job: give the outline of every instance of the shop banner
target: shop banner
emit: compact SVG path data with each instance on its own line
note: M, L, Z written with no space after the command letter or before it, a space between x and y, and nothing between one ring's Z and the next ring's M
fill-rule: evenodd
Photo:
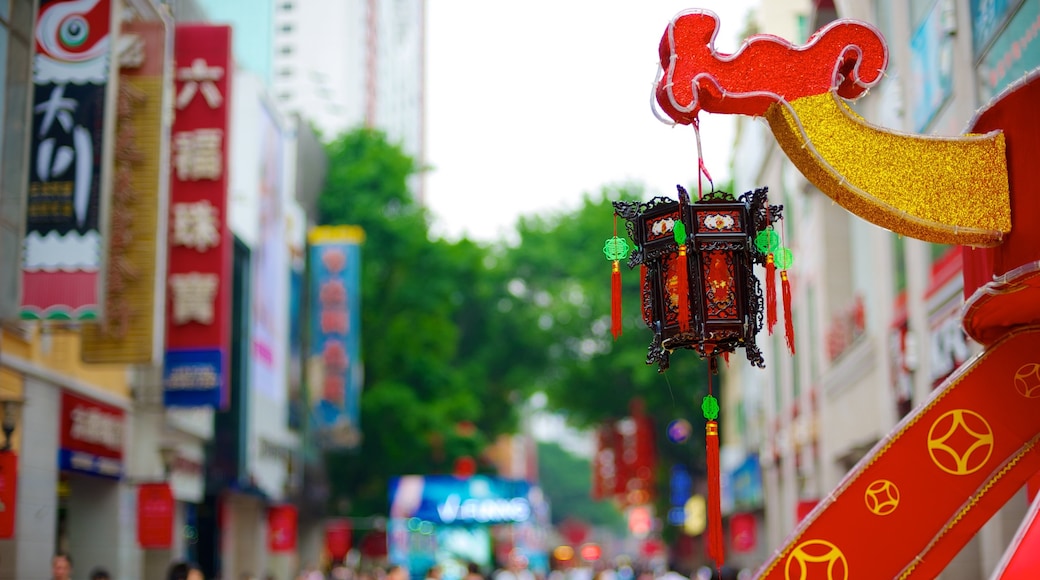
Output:
M59 469L117 479L121 477L123 472L125 413L122 409L64 391L61 398Z
M298 513L296 507L292 505L278 505L268 508L268 543L269 552L273 554L292 552L296 551Z
M334 561L340 561L344 559L351 548L352 532L350 524L347 520L341 519L338 519L327 522L325 531L326 547L330 557Z
M362 369L360 357L361 314L360 293L361 253L360 246L364 238L364 231L355 226L321 226L313 229L309 235L309 262L311 287L310 314L310 342L307 369L307 381L311 391L313 415L320 443L327 448L354 447L359 440Z
M230 27L214 25L177 25L175 40L175 117L172 130L171 187L166 321L167 335L164 371L164 400L167 407L223 407L227 398L229 361L232 240L226 217L227 201L227 139L229 124L230 81L233 70Z
M410 475L391 479L390 485L391 518L415 518L435 524L457 525L519 523L529 520L533 516L532 502L529 496L533 488L525 481L505 479L478 475L463 479L450 476L430 476Z
M25 319L94 320L101 315L107 249L105 217L111 188L113 109L116 83L112 82L112 55L115 44L114 18L110 0L83 2L79 0L40 0L35 35L29 182L23 255L21 317Z
M0 451L0 539L9 539L14 537L16 522L18 468L18 456L12 451Z
M757 546L757 534L756 519L753 513L740 513L733 515L730 519L730 538L733 551L737 553L744 553L753 552Z
M976 68L981 102L985 103L1027 73L1040 65L1040 0L1026 0L995 39Z
M166 245L165 215L168 202L168 172L162 162L168 129L163 121L168 91L164 90L166 75L170 72L166 23L156 21L125 22L120 35L138 49L121 63L115 137L113 201L109 209L108 264L104 297L104 317L101 321L84 325L82 332L82 359L89 363L158 363L162 345L163 291L156 285L165 277Z
M174 526L175 502L171 488L167 482L141 484L138 489L137 526L138 543L142 549L168 549L172 547Z

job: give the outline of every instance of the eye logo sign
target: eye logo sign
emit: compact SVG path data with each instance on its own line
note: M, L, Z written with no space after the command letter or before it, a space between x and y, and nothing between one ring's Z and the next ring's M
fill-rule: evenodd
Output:
M835 545L824 540L808 540L796 546L788 557L785 564L785 580L815 580L819 579L834 580L848 580L849 571L847 561L842 551Z
M1014 378L1015 387L1019 394L1026 398L1035 398L1040 397L1040 364L1036 363L1026 363L1020 367L1016 372Z
M956 409L943 414L932 424L928 436L927 444L929 453L934 463L945 472L955 475L967 475L973 473L983 467L991 456L994 445L993 431L987 422L981 415L965 409Z
M899 504L900 496L898 488L893 482L884 479L880 479L871 483L867 488L864 494L864 497L868 510L875 515L882 516L888 515L895 511Z

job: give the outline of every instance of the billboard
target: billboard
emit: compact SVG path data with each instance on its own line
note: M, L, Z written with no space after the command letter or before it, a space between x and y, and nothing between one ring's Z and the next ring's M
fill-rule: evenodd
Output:
M105 219L111 186L113 110L116 83L111 82L113 48L115 44L114 18L110 0L97 0L86 7L78 0L40 0L35 32L29 183L22 265L23 292L20 315L23 319L94 320L101 315L105 267L107 226Z
M534 513L530 496L534 488L526 481L476 475L465 479L452 476L430 476L410 475L391 479L390 485L390 518L415 518L436 525L485 525L522 523L532 518Z
M162 345L163 290L156 285L165 281L166 247L166 214L168 203L168 164L163 163L169 127L163 119L168 92L165 88L171 63L167 25L159 21L124 22L122 33L136 41L137 57L122 63L116 120L116 150L114 156L114 181L109 216L108 257L103 320L83 326L82 359L89 363L158 363Z
M232 241L226 218L227 200L227 140L231 71L231 30L229 26L201 25L178 25L176 29L175 114L172 132L172 164L166 319L167 335L163 380L165 405L171 407L219 407L226 403L229 361Z
M310 327L307 361L307 383L310 393L313 422L318 439L325 447L354 447L359 439L360 419L360 397L362 385L361 345L361 253L360 246L364 239L364 231L354 226L320 226L309 233Z

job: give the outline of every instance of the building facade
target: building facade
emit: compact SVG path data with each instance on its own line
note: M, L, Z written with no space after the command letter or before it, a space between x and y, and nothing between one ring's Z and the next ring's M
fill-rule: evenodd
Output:
M764 123L741 118L734 160L736 191L769 185L771 195L785 205L785 234L796 259L791 274L798 354L787 355L780 335L766 341L767 369L735 368L727 378L729 389L739 392L727 401L732 414L741 416L744 429L727 437L731 457L759 457L764 507L756 512L758 546L735 553L738 561L757 567L777 549L805 515L834 489L859 461L958 367L980 350L960 328L960 307L964 303L960 248L906 239L872 225L842 209L808 183L784 157ZM1040 47L1035 32L1040 3L1030 0L991 3L962 0L875 0L871 2L764 0L758 11L756 32L773 33L801 44L808 34L836 18L854 18L875 24L887 39L890 60L884 81L854 106L868 122L897 132L944 135L961 135L975 111L1006 86L1040 64ZM987 577L996 566L1028 506L1023 489L970 541L942 575L945 579Z

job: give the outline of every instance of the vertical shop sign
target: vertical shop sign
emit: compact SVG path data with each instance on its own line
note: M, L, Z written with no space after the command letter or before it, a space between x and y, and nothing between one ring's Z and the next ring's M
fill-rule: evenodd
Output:
M141 548L148 549L168 549L172 546L173 538L175 502L171 487L167 482L141 484L138 490L137 518L138 522L138 542Z
M9 539L14 537L16 518L17 496L18 464L18 456L12 451L0 451L0 539Z
M311 285L310 316L311 326L307 373L308 384L311 390L313 415L320 436L325 447L351 447L356 443L359 430L361 380L360 341L360 272L361 268L360 247L365 235L360 228L349 226L314 227L309 236Z
M32 111L29 180L22 272L23 292L21 310L22 319L95 320L101 315L105 267L107 226L105 219L111 185L111 168L114 92L117 84L111 81L115 34L110 0L87 2L68 0L40 0L34 38Z
M136 21L122 24L121 36L124 43L135 48L123 52L128 56L119 63L120 71L115 134L114 179L108 216L109 226L106 288L103 297L104 319L83 327L82 359L90 363L157 363L162 344L162 290L155 285L165 279L166 249L165 214L167 209L168 177L162 155L164 144L168 140L163 115L168 70L167 25L159 21Z
M297 534L297 508L292 505L277 505L268 509L268 527L269 551L273 554L292 552L296 550Z
M952 0L937 0L911 37L911 72L914 91L911 110L912 124L915 131L924 132L932 122L936 114L952 93L953 56L956 25Z
M227 133L232 71L230 26L180 25L176 27L174 118L172 133L171 167L171 199L169 219L169 259L167 283L167 342L164 369L164 400L167 407L216 407L225 405L228 385L228 352L230 340L230 315L232 242L226 217L227 201Z
M118 479L123 474L125 412L121 409L65 391L61 398L59 469Z
M732 545L734 552L741 553L753 552L757 545L757 538L756 519L753 513L739 513L733 515L730 520L731 545Z

